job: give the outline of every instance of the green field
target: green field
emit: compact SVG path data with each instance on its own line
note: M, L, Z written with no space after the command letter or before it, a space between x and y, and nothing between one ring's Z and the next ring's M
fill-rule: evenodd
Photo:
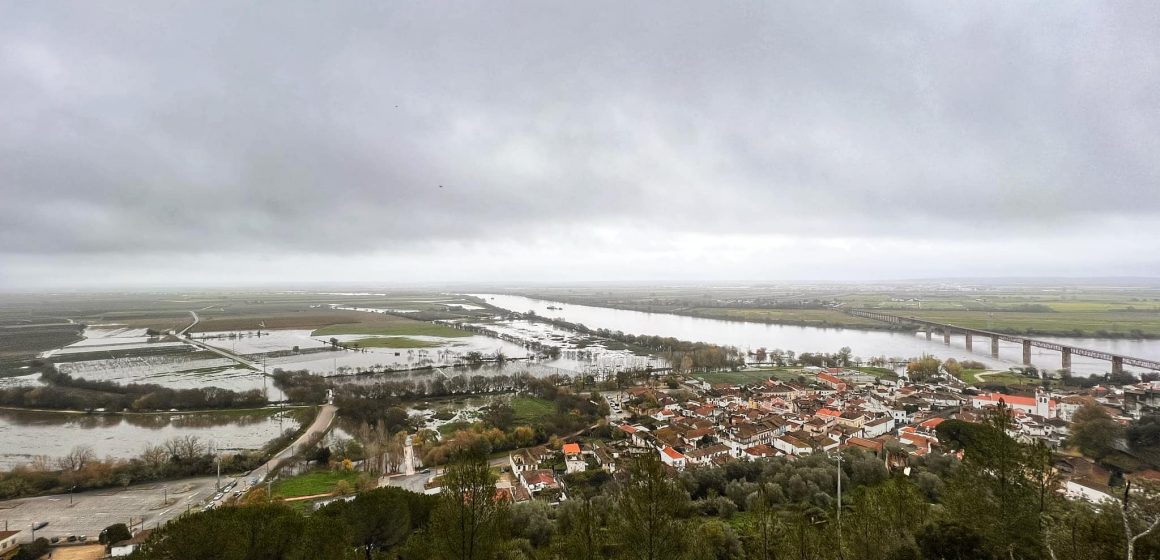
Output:
M884 324L874 320L851 316L836 310L828 309L762 309L740 308L703 308L695 307L684 310L680 314L716 319L822 327L883 328Z
M273 498L289 498L329 493L334 491L338 483L345 480L353 489L361 473L355 471L316 471L276 481L272 487Z
M404 336L428 336L449 338L473 336L471 332L457 329L447 326L401 318L391 318L395 320L372 323L354 323L330 325L313 331L312 336L327 336L347 334L354 335Z
M884 379L899 379L898 375L892 370L886 368L872 367L859 367L857 368L852 368L864 374Z
M1015 334L1076 336L1080 337L1137 336L1160 337L1160 313L1139 311L1081 311L1025 312L949 311L906 310L905 315L953 325Z
M437 342L420 340L406 337L367 337L346 344L349 346L357 348L396 348L400 349L415 348L422 348L437 347L441 345Z
M1009 386L1041 385L1042 381L1005 371L973 369L962 370L958 377L968 384L984 384L982 383Z
M512 398L511 405L514 411L516 424L524 424L528 425L537 423L541 418L555 414L556 408L553 402L538 398L525 395L518 395Z
M440 425L437 430L444 439L455 435L457 431L469 429L474 422L464 421L457 421L455 422L450 422Z

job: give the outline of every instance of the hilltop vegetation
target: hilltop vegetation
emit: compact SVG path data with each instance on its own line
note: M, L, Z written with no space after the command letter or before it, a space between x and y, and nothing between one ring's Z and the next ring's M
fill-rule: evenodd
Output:
M1061 498L1052 469L1052 454L1041 446L1021 445L1004 433L1009 417L1002 410L982 425L947 420L938 428L940 439L964 451L963 461L941 454L912 459L907 471L900 469L898 450L884 449L881 455L847 449L839 472L832 458L817 454L792 461L778 458L690 469L675 477L651 451L635 459L625 473L596 476L567 475L572 498L553 508L542 502L512 504L496 497L493 474L480 454L460 453L443 477L445 491L435 498L392 488L366 491L349 503L338 502L308 515L276 505L247 506L186 516L154 532L136 559L233 558L573 559L701 559L900 560L930 558L1047 560L1150 558L1160 553L1160 535L1153 530L1160 494L1140 487L1127 505L1112 501L1096 505ZM838 475L843 480L841 505L836 492Z

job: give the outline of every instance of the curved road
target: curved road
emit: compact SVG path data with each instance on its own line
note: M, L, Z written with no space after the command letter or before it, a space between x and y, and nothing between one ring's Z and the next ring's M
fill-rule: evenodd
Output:
M296 454L299 448L309 442L312 437L320 437L326 434L332 426L338 407L332 404L324 404L312 423L304 433L292 444L278 453L262 466L252 471L259 478L259 482L264 481L270 473Z

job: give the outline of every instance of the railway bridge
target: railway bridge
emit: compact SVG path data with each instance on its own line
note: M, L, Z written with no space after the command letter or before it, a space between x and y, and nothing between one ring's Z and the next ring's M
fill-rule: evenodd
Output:
M1125 364L1160 371L1160 361L1114 354L1107 352L1068 345L1016 335L1006 334L930 321L914 317L893 315L865 309L844 309L847 314L893 324L909 324L924 327L927 338L931 340L933 331L941 331L945 343L949 345L952 334L956 333L964 335L967 350L973 350L973 337L990 338L992 357L998 358L1000 340L1021 344L1023 352L1023 364L1031 365L1031 347L1037 347L1061 352L1062 369L1070 370L1073 354L1110 361L1113 373L1122 373Z

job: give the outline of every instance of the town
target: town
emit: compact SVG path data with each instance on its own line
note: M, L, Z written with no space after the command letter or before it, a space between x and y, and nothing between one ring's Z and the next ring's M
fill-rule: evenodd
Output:
M874 455L889 469L905 469L910 459L936 453L961 454L959 450L940 443L937 429L946 419L977 423L1003 406L1010 414L1009 436L1024 444L1040 443L1057 452L1066 445L1072 419L1082 406L1099 407L1122 426L1160 409L1160 382L1150 381L1118 387L1098 384L1086 389L1052 390L1037 388L1026 394L1008 394L979 390L942 370L936 377L920 383L867 374L855 368L827 368L807 366L792 374L748 384L714 383L691 378L671 389L653 383L599 394L609 402L609 438L583 437L554 446L543 445L511 451L505 464L498 468L497 494L515 503L536 499L557 503L569 497L564 475L599 469L611 474L623 471L630 460L643 454L655 454L674 474L688 469L776 457L793 458L817 454L838 457L843 449L859 449ZM1115 500L1109 482L1113 474L1089 457L1059 454L1054 466L1063 478L1060 489L1067 497L1092 501ZM1145 467L1124 477L1160 480L1160 470ZM437 473L426 477L424 492L437 494L441 489Z

